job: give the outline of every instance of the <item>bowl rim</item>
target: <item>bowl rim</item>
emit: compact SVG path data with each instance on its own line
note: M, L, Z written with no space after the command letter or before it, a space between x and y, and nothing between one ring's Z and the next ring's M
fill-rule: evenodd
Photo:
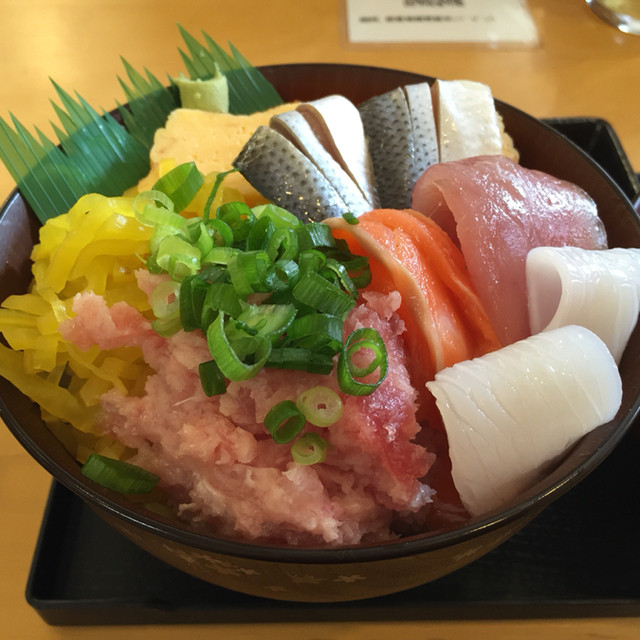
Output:
M601 426L595 430L611 430L597 449L574 468L543 489L533 489L523 494L524 498L503 510L473 518L461 527L444 531L426 532L386 542L345 546L292 547L239 541L213 534L205 534L146 511L131 508L126 499L67 471L36 444L22 428L0 394L0 417L25 450L58 481L91 506L123 522L158 536L186 546L227 556L272 562L304 564L335 564L380 561L419 555L466 541L514 523L528 513L533 517L546 506L566 492L580 479L592 472L611 452L623 438L640 412L640 394L624 416ZM507 103L494 99L499 109L510 110L530 124L560 138L602 175L626 206L640 230L640 217L629 199L616 182L584 151L571 140L541 120ZM304 67L326 72L338 68L351 72L366 70L388 72L399 76L419 82L436 80L431 76L392 68L367 65L332 63L302 63L265 65L257 68L268 75L269 71ZM19 201L26 207L31 217L34 213L16 186L0 207L0 224L7 209Z

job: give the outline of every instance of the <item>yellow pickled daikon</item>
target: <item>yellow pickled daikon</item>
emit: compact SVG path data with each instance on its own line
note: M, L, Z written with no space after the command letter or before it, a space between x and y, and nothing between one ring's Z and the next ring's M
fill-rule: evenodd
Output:
M92 451L126 459L130 453L122 445L101 434L95 425L101 395L112 388L128 395L142 392L148 369L138 348L126 347L102 351L96 347L84 352L60 337L59 325L73 315L72 304L75 294L90 291L104 297L109 306L123 300L146 315L151 314L148 298L137 286L135 271L143 266L153 228L142 225L135 217L133 202L137 193L135 189L120 197L107 197L97 194L84 195L67 213L51 219L40 229L39 242L31 251L33 282L28 293L8 297L0 307L0 331L10 348L0 344L0 374L40 406L43 418L68 449L82 462ZM217 175L206 175L202 188L184 215L201 215ZM212 206L212 212L223 202L242 199L238 192L223 186L218 192ZM166 160L159 169L162 174L171 169L175 163Z

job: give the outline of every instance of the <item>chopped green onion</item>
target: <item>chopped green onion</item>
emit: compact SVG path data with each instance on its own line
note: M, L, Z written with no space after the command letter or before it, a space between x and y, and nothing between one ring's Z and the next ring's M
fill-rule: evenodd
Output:
M258 205L252 208L254 215L258 218L265 217L269 217L274 224L276 228L294 228L301 227L303 224L298 218L286 210L273 204L265 204L263 205Z
M307 421L316 426L321 427L327 427L333 424L341 417L343 410L343 403L339 395L330 388L323 386L316 386L301 393L296 400L296 405Z
M155 316L159 318L167 316L178 311L178 304L177 300L178 288L178 284L170 280L166 280L155 287L149 297L150 303Z
M211 396L223 394L226 389L226 380L215 360L210 360L199 364L199 374L203 390L207 396L211 397Z
M197 276L189 276L182 281L179 293L179 299L180 319L182 326L185 331L192 331L201 328L201 324L202 310L209 285Z
M210 324L207 330L207 341L211 354L226 378L233 381L239 381L246 380L256 375L266 362L271 352L271 341L267 338L256 339L252 336L246 336L253 339L254 346L249 353L244 349L240 350L241 344L232 345L225 332L224 313L219 313L217 318Z
M151 203L147 203L142 211L135 214L138 221L147 226L150 226L166 228L164 234L172 234L182 230L185 225L186 219L179 214L166 207L156 205Z
M173 335L179 331L182 327L180 320L179 310L172 314L164 317L155 319L151 322L151 326L158 335L165 337Z
M342 391L351 395L370 395L382 382L386 376L388 365L387 353L384 342L378 332L372 328L361 328L353 331L348 337L339 356L337 374L339 386ZM357 366L353 361L353 356L364 348L373 351L373 359L364 367ZM359 382L354 378L363 377L371 373L379 368L379 374L376 382L369 383Z
M302 436L291 445L291 454L294 461L298 464L305 465L309 465L323 462L326 457L328 445L325 439L312 431Z
M333 358L329 355L314 352L309 349L289 347L273 347L265 365L266 367L273 368L305 371L311 373L326 375L330 374L334 365Z
M172 225L164 225L158 224L153 229L152 235L149 242L149 246L150 250L154 255L157 254L158 248L161 242L167 237L176 236L181 238L186 242L188 242L187 238L182 234L182 229Z
M163 273L164 270L157 263L156 257L154 254L150 254L146 260L145 265L150 274L158 274Z
M275 230L269 239L268 244L266 248L271 261L295 259L298 254L298 237L294 229L286 228L281 228Z
M232 229L234 238L234 243L238 243L247 239L252 226L255 222L255 217L250 207L245 202L227 202L219 207L216 213L216 219L222 220Z
M276 230L275 226L268 216L256 220L252 225L246 240L246 251L259 250L266 250L270 240Z
M236 318L243 312L243 302L232 285L227 283L219 282L209 284L200 312L199 326L205 332L210 324L213 322L220 312L232 317Z
M242 322L246 323L247 327L255 330L261 335L269 338L273 341L282 335L288 328L296 315L296 308L292 305L277 305L264 303L260 305L252 305L248 307L239 315L237 319Z
M285 344L285 348L294 348L313 353L318 356L322 356L331 359L340 352L342 345L341 341L336 342L329 336L325 334L314 334L306 336L293 340L287 340Z
M145 494L151 492L160 480L158 476L140 467L120 460L109 458L93 453L88 458L81 470L83 475L102 486L124 494Z
M325 266L321 273L326 278L325 272L333 275L335 279L348 294L355 299L358 295L358 292L350 277L344 265L332 258L328 258Z
M158 224L165 224L160 213L160 220L153 217L155 209L167 211L173 214L173 216L179 216L183 223L185 219L174 211L174 204L170 197L162 191L152 190L146 190L136 195L132 204L135 216L139 221L148 226L154 226ZM149 206L149 214L144 213Z
M187 222L185 229L190 243L196 247L200 252L201 256L208 254L214 246L214 240L209 229L200 218L193 218Z
M305 424L305 418L292 401L282 401L271 408L265 417L264 424L267 429L276 443L281 444L289 442L299 435Z
M299 268L297 263L292 260L281 259L272 264L268 269L265 279L267 285L274 291L278 291L288 289L295 281L299 274Z
M327 259L326 255L318 250L311 249L300 252L298 258L299 271L304 272L309 271L318 272L326 265Z
M172 279L179 282L185 277L196 274L198 272L200 265L199 255L181 255L177 254L171 256L168 263L167 270Z
M370 281L368 258L352 254L346 242L334 239L329 226L318 223L304 224L286 210L271 204L251 208L243 202L227 202L218 207L214 219L208 215L221 181L228 172L218 174L201 218L184 217L175 211L184 202L175 195L186 188L195 170L192 162L175 169L156 184L159 189L143 192L136 201L136 214L144 224L153 226L147 268L155 274L167 273L173 279L152 294L153 328L166 337L182 328L186 331L201 330L206 336L212 360L201 372L203 387L213 393L222 388L221 380L245 380L257 374L262 367L283 368L327 375L333 370L335 354L346 361L346 372L340 373L342 384L351 385L358 394L370 393L371 384L365 385L354 379L367 376L379 368L383 378L386 371L386 350L370 337L344 347L342 339L343 321L356 302L359 289ZM365 367L355 366L354 354L363 349L373 349L375 359ZM175 204L164 190L176 197Z
M335 316L319 313L314 313L298 317L293 321L287 330L287 346L307 348L317 353L332 355L339 353L342 347L342 321Z
M211 207L214 201L220 186L225 177L231 173L238 171L238 169L234 168L229 170L221 172L217 174L213 185L206 202L204 207L203 214L203 220L207 223L210 219L210 213Z
M207 283L228 282L228 273L225 267L217 264L208 264L203 266L197 277Z
M329 226L321 223L312 222L297 228L298 242L301 252L307 250L327 247L331 248L336 246L335 240L332 234Z
M165 237L159 244L156 257L157 264L168 272L174 280L182 280L185 276L197 273L200 267L200 260L201 256L199 250L182 238L176 235L171 235Z
M371 281L371 271L368 257L362 256L351 256L351 258L343 259L339 261L345 268L353 284L357 289L361 289L369 285Z
M266 282L267 273L271 263L268 254L264 251L247 251L239 252L231 257L227 265L232 283L239 295L244 298L255 292L269 292L270 290Z
M189 162L178 165L157 180L151 189L163 192L170 197L177 211L183 211L192 201L204 182L202 175L196 166L194 162Z
M205 256L201 258L201 264L212 264L227 265L232 258L240 252L240 250L229 246L214 246L210 252Z
M302 316L308 314L312 314L317 313L315 309L301 302L294 297L291 288L278 288L272 292L268 299L270 303L277 304L293 304L298 310L298 316Z
M291 324L287 331L287 339L294 340L312 335L325 334L334 340L339 341L342 345L342 322L338 317L328 314L310 314L295 319Z
M347 223L351 225L355 225L359 224L359 220L358 219L353 213L349 212L345 212L342 217Z
M355 300L339 288L333 285L320 275L314 272L306 272L297 280L292 290L293 295L296 300L321 312L336 316L344 319L348 313L355 305Z
M135 196L133 204L135 214L141 214L149 203L150 204L171 212L175 212L175 204L168 194L163 191L154 189L150 189L140 193ZM153 221L152 224L157 224L157 221Z
M215 245L220 246L231 247L234 238L232 228L222 220L215 218L207 221L206 226L210 228L213 233L212 238Z

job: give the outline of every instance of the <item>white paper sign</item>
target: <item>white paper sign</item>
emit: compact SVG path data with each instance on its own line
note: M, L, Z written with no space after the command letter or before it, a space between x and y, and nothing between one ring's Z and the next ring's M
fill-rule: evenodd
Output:
M353 43L403 43L410 42L503 44L533 46L538 43L538 32L524 0L346 0L346 10L349 41Z

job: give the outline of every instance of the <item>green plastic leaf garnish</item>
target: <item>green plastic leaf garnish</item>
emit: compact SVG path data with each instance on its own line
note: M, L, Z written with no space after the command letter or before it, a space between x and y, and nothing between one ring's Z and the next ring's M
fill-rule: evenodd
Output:
M0 158L41 222L65 212L83 195L94 192L109 196L120 195L149 173L149 155L155 131L164 125L170 112L180 106L179 90L172 81L166 86L147 70L142 74L123 59L127 79L119 79L126 98L127 105L119 104L113 115L93 109L80 95L72 96L54 83L60 104L52 104L60 123L53 126L59 145L49 139L38 129L34 135L14 116L10 115L10 123L0 117ZM180 52L191 80L206 80L214 76L218 67L225 76L229 87L229 109L230 113L247 114L281 104L282 100L273 87L231 44L228 54L206 33L203 45L182 28L178 27L187 47L187 53Z

